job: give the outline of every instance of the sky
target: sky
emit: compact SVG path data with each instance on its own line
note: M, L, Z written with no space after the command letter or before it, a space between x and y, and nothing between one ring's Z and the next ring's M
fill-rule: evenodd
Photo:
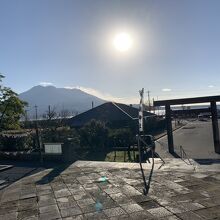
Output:
M145 88L145 98L149 89L151 98L158 99L167 99L211 95L220 95L220 89L220 0L214 0L125 0L0 0L0 72L7 76L3 83L19 93L25 91L36 85L53 85L57 87L78 88L102 98L114 100L119 102L130 103L138 102L140 89ZM115 35L122 32L127 33L132 39L132 46L127 52L119 52L112 44Z

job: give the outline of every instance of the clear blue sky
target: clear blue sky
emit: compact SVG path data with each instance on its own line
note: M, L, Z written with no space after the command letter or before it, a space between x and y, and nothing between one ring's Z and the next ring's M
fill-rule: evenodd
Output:
M150 90L153 97L168 98L205 95L220 94L220 0L144 0L64 0L0 0L0 72L6 76L5 83L18 92L22 92L41 82L53 83L56 87L77 86L82 87L90 91L97 90L105 96L121 97L131 99L138 96L138 90L143 87ZM121 30L132 34L134 41L134 46L125 54L121 54L112 48L110 41L113 35Z

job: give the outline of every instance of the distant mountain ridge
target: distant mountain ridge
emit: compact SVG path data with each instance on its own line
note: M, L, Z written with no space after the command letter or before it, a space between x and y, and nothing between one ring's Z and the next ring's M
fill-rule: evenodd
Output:
M29 103L28 111L29 117L33 118L34 112L35 111L34 106L37 105L38 107L38 113L40 117L47 112L49 104L52 107L50 108L55 110L58 114L63 110L67 110L73 115L83 112L92 108L92 101L95 107L106 102L106 101L99 98L90 94L84 92L79 89L74 88L74 89L61 88L57 88L53 86L44 86L38 85L23 93L19 94L19 98Z

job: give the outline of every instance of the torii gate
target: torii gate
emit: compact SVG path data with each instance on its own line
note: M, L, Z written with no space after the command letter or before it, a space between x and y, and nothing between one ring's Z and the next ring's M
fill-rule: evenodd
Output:
M174 153L173 133L172 129L171 114L171 110L170 106L173 105L191 104L202 103L210 103L210 107L212 118L212 124L213 136L215 152L219 154L220 154L220 148L219 129L218 124L217 109L216 102L220 101L220 96L208 96L206 97L200 97L190 98L178 99L166 100L162 100L154 101L154 106L165 106L166 116L167 133L168 141L168 145L169 151L170 153Z

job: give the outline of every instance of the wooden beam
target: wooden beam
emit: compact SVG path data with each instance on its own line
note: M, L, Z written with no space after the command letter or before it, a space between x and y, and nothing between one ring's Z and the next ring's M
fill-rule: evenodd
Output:
M166 105L165 107L166 113L166 121L167 131L168 145L168 149L170 153L174 153L173 135L172 126L171 116L171 112L170 105Z
M213 133L214 145L215 151L216 153L220 153L220 146L219 131L218 123L217 110L216 102L214 101L211 102L211 106L212 122Z
M209 96L205 97L198 97L190 98L176 99L166 100L162 100L154 101L154 106L158 106L173 105L189 104L200 103L205 103L216 102L220 101L220 96Z

